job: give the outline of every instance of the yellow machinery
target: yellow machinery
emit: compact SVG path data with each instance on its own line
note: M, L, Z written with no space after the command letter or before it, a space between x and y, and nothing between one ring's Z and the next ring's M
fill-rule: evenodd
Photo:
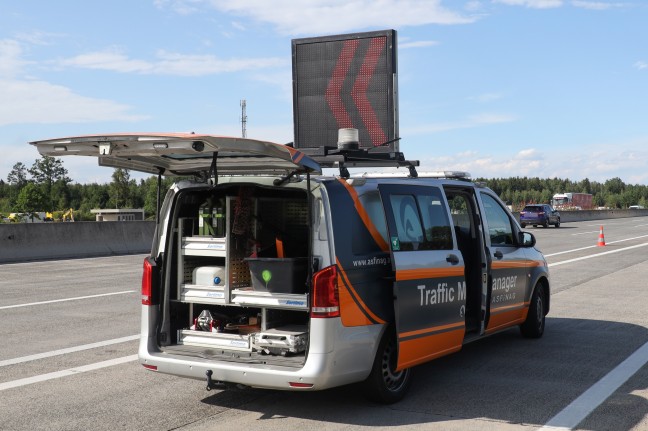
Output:
M70 209L64 212L62 216L62 221L66 222L67 221L75 222L74 221L74 211L71 207Z

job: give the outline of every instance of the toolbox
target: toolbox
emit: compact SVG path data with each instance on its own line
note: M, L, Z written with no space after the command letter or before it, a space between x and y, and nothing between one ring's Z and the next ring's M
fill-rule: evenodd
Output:
M302 326L293 325L295 326L288 326L278 327L254 334L254 347L259 350L268 354L285 356L289 354L296 354L304 352L306 348L308 340L308 334L307 329Z

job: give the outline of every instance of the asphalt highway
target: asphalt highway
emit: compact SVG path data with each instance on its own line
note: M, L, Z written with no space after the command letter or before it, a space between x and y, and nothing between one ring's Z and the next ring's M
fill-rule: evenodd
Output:
M282 430L405 430L648 430L648 217L562 224L560 228L529 228L550 264L552 295L545 336L538 340L523 339L515 328L465 346L462 351L415 368L412 389L404 401L387 407L369 403L355 386L311 393L297 393L259 390L206 392L204 383L146 371L136 360L140 322L140 283L143 255L51 261L0 265L0 430ZM597 247L601 225L606 245Z

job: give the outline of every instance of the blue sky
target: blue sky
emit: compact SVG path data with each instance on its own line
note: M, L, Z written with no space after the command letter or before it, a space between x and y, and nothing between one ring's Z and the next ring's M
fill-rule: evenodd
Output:
M240 99L247 100L247 136L282 143L293 141L292 113L291 38L388 29L397 29L401 150L410 159L421 160L421 170L467 170L475 177L539 176L602 181L617 176L627 183L648 184L648 4L645 0L486 0L474 1L406 0L275 0L113 0L109 2L75 1L0 0L0 177L4 179L17 161L30 167L38 154L28 141L74 135L117 132L194 132L241 136ZM113 170L96 166L96 160L77 156L62 159L74 182L109 182Z

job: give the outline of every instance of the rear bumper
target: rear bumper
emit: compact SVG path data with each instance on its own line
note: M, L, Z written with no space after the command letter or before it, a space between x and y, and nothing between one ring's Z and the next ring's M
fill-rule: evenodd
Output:
M355 327L343 327L339 319L311 319L309 350L305 363L302 368L263 364L256 364L217 360L169 353L159 350L152 336L144 336L140 339L139 354L139 362L149 369L156 368L156 372L194 379L207 381L207 372L212 371L212 381L230 384L239 384L251 387L282 390L297 390L316 391L361 381L369 375L384 325L374 325ZM300 387L290 386L296 382Z
M331 366L333 354L310 354L306 363L303 368L299 369L258 364L237 364L233 362L212 361L199 358L191 358L168 355L162 352L157 354L140 354L140 364L145 365L153 365L157 367L157 372L199 380L207 380L207 372L212 371L211 379L216 382L221 382L231 384L239 384L251 387L259 388L285 390L319 390L351 382L337 377ZM307 386L295 387L291 386L290 383L296 383Z
M526 217L522 218L521 216L520 221L520 223L531 224L542 224L546 222L548 223L549 219L545 217Z

